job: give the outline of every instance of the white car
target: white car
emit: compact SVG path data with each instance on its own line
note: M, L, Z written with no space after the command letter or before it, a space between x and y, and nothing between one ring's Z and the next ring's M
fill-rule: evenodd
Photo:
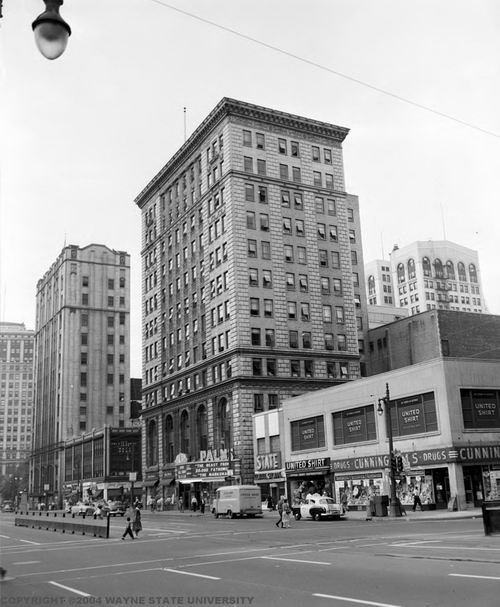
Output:
M93 515L95 510L94 506L80 502L70 507L72 508L71 509L71 514L80 515L92 516Z
M295 519L298 520L301 518L311 518L314 520L318 521L325 518L335 518L339 519L344 513L341 504L337 503L330 497L319 496L317 497L307 497L304 502L298 506L293 506L293 511Z

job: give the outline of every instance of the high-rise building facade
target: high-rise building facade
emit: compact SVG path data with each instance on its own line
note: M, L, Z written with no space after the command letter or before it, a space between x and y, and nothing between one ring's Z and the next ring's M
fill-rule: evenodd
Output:
M158 481L168 492L176 484L186 502L192 493L206 495L229 477L238 482L253 482L252 413L278 407L283 398L359 377L367 323L358 199L345 192L342 147L348 129L225 98L221 101L174 156L135 199L142 212L143 240L143 430L145 487Z
M33 498L43 496L56 502L61 501L62 482L68 479L68 472L64 468L63 448L66 441L101 428L106 425L123 428L129 425L130 381L129 323L130 309L130 256L125 252L113 250L103 245L93 244L84 247L66 246L51 267L37 284L36 303L34 422L33 450L30 465L30 491ZM73 470L75 478L81 475L81 471Z
M481 313L486 311L482 289L477 251L446 240L440 241L414 241L401 248L396 245L390 255L390 261L377 260L366 264L365 271L369 305L383 305L387 303L380 288L388 284L387 269L389 267L392 279L393 302L398 307L408 309L410 315L433 309L440 309Z
M28 461L31 449L32 427L33 392L33 354L34 330L27 330L24 323L0 322L0 476L14 474L19 465Z

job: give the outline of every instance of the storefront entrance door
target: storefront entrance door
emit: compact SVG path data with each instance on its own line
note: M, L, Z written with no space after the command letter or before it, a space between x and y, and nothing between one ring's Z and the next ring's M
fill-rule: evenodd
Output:
M447 508L448 502L450 496L448 468L443 468L441 469L436 469L432 471L433 475L434 489L435 501L437 509L442 509Z
M475 466L468 467L464 467L464 484L465 488L466 504L471 507L480 507L483 500L483 495L482 472L481 467Z

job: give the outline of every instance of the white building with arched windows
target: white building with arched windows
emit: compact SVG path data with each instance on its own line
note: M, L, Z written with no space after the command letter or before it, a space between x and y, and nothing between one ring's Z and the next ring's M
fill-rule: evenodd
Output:
M430 240L415 242L400 248L396 244L390 255L390 260L366 264L365 272L369 307L375 305L383 305L383 301L377 301L377 285L383 285L383 273L381 268L390 268L393 305L398 308L406 308L410 316L430 309L441 309L482 313L487 311L483 296L478 255L476 251L446 240L435 241Z

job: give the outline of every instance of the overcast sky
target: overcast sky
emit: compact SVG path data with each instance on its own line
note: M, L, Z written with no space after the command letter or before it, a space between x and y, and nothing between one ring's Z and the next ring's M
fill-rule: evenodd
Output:
M4 0L4 18L0 21L1 51L0 85L1 320L35 325L35 286L66 244L100 243L132 254L132 377L141 375L140 288L140 212L132 200L184 142L183 107L187 107L188 136L224 96L347 127L351 130L343 145L347 192L359 195L365 262L388 255L396 243L402 246L416 240L448 240L478 250L486 303L491 313L500 314L500 195L500 2L493 0L171 0L66 0L60 11L73 30L65 54L55 61L45 60L35 47L30 23L45 9L42 0ZM248 36L302 58L308 63L249 40ZM217 27L172 9L176 7L222 26Z

